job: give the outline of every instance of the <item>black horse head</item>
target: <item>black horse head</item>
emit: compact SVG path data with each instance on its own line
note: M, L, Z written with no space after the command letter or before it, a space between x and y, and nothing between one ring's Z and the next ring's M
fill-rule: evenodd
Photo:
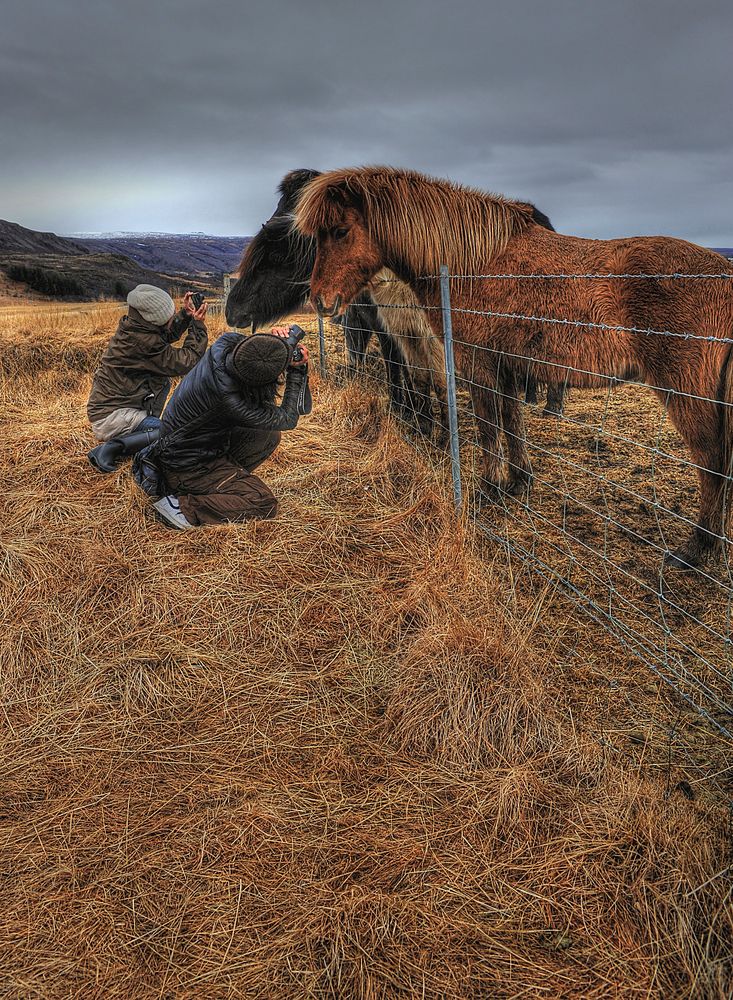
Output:
M278 188L280 199L273 214L246 248L239 268L238 279L231 289L226 306L226 320L232 327L256 327L272 323L304 307L309 295L309 285L316 252L315 241L303 238L291 231L292 217L301 189L320 172L312 170L301 169L292 171L285 176Z
M226 319L231 326L243 328L252 325L253 330L300 310L306 305L310 290L309 286L316 255L315 239L303 237L292 231L292 217L303 187L320 174L318 170L298 169L290 172L283 178L278 189L280 198L273 214L246 248L239 269L237 282L232 286L226 305ZM553 228L548 217L528 202L526 207L532 209L532 217L537 224L548 229Z

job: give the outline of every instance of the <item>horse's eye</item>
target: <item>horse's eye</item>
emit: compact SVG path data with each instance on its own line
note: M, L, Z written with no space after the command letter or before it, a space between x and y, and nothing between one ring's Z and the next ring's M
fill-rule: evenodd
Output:
M348 228L337 228L332 231L332 238L337 241L345 238L348 233Z

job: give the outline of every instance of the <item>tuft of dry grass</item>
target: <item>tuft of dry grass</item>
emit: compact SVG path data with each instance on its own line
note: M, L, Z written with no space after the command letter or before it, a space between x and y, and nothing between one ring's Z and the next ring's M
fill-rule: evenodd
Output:
M282 502L278 520L176 535L157 523L126 470L101 478L85 462L89 436L83 410L92 367L120 312L107 306L63 316L38 308L19 318L0 315L5 413L0 530L0 702L3 714L0 801L0 994L11 997L471 998L723 998L730 995L733 939L725 811L712 799L669 794L652 755L642 747L632 758L609 751L613 696L597 672L636 674L552 591L515 578L465 523L457 523L446 496L444 461L419 456L404 443L373 393L354 383L341 390L314 379L315 409L261 471ZM652 704L659 694L638 686L639 697Z

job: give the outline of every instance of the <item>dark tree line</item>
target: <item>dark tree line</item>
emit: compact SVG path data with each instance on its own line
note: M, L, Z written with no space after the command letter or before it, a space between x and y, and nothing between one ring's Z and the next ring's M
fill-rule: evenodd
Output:
M86 290L80 282L73 278L56 271L49 270L39 267L20 264L12 264L5 269L9 278L13 280L23 282L35 291L55 297L72 297L81 298L86 297Z

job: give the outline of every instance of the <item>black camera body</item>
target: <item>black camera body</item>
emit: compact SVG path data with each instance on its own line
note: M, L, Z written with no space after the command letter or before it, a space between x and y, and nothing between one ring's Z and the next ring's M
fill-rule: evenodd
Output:
M300 363L303 359L303 355L302 350L299 345L301 340L306 336L305 331L294 323L290 328L289 333L285 341L292 348L291 363Z
M302 362L304 357L300 343L305 336L305 331L297 325L293 324L289 329L288 337L284 338L286 343L290 345L292 351L290 364ZM308 376L307 369L300 369L305 372L305 376L300 387L297 404L297 411L299 415L306 415L311 413L313 404L310 389L308 383Z
M191 292L191 304L195 311L197 311L205 301L205 297L204 293L200 292Z

